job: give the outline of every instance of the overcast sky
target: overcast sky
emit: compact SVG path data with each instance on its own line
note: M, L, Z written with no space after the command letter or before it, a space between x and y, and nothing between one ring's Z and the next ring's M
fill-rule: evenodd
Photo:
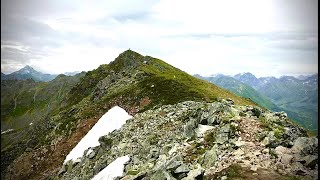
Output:
M88 71L114 60L119 54L129 48L143 55L148 55L159 58L191 74L209 75L219 73L231 75L243 72L251 72L258 77L265 76L274 76L318 73L318 0L178 0L89 0L1 0L1 71L6 74L17 70L26 65L30 65L40 71L50 73L59 73L77 71Z

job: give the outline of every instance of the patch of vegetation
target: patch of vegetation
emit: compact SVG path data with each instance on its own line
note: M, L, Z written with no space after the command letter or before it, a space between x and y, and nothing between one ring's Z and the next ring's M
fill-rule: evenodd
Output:
M259 120L262 124L262 128L264 128L268 130L268 131L272 131L273 130L271 124L270 126L270 122L263 116L261 116L260 115Z
M156 134L152 134L147 137L147 141L148 141L150 145L156 145L158 142L159 141Z
M245 113L241 111L239 114L239 116L244 117L247 115Z
M213 146L214 141L215 143L216 137L216 132L212 130L211 131L207 131L204 135L204 144L206 147L210 147Z
M187 163L191 163L195 162L198 158L208 150L208 148L203 145L205 144L196 142L192 144L191 145L191 146L187 148L183 157L184 157L184 161Z
M258 108L254 107L252 111L254 116L257 116L255 117L259 118L261 114L261 112Z
M246 172L249 171L244 169L238 164L233 164L231 165L225 169L219 172L212 175L210 175L204 176L204 180L220 180L222 176L227 176L227 178L228 180L233 179L245 179L245 174L250 172Z
M278 156L273 148L269 148L269 153L271 156L272 157L276 159L277 157L278 159Z
M284 134L285 131L283 127L281 126L278 127L273 130L274 132L275 137L278 139L282 138Z

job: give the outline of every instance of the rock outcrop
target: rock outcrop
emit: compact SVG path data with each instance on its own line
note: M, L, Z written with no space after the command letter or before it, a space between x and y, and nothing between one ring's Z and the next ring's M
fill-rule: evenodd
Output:
M55 178L62 179L90 179L109 164L119 157L129 154L130 160L125 166L124 175L118 179L208 179L220 176L222 172L237 165L254 175L262 174L268 171L276 177L293 177L318 178L318 142L316 137L308 137L304 129L293 124L287 118L285 113L274 113L252 106L236 106L231 99L210 103L188 101L172 105L166 105L137 114L126 122L124 126L99 139L101 145L92 149L90 154L85 153L79 162L66 164L61 169L60 174ZM221 179L232 178L230 173L222 176Z

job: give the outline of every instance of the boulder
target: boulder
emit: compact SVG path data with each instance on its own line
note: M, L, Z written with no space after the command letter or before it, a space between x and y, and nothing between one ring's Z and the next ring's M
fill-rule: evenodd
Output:
M194 169L189 172L187 177L183 178L183 180L194 180L199 178L203 176L205 170L198 164L197 163L198 168L196 169Z
M216 142L219 144L224 144L227 140L228 142L228 133L220 133L216 135Z
M194 135L195 131L194 131L198 126L199 123L198 123L196 119L192 118L190 118L190 119L186 124L184 127L184 135L187 137L192 137Z
M190 171L189 166L185 164L183 164L179 166L179 167L173 172L177 174L180 173L186 173Z
M213 166L218 159L218 146L216 145L214 145L211 150L207 151L204 156L203 163L202 165L206 168L209 168Z
M314 137L298 137L294 142L294 146L293 144L292 150L294 153L298 153L302 155L306 155L319 153L318 152L318 139Z
M279 146L275 148L275 151L278 156L278 157L280 161L281 162L286 165L291 163L291 162L293 158L293 156L290 149L287 148L282 146Z
M305 166L310 168L313 169L314 169L316 165L318 162L318 156L314 155L307 155L309 156L305 156L303 159L305 160L305 164L304 164Z

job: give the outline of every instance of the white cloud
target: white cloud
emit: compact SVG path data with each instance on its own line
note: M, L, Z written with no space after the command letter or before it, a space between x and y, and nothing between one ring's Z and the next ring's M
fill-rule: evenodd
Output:
M317 13L312 2L307 0L303 1L295 0L290 1L266 0L223 0L180 0L172 1L168 0L146 1L121 1L115 0L102 2L97 0L88 2L83 0L70 2L54 1L55 7L65 6L59 12L54 13L47 7L49 15L40 17L38 11L37 16L31 16L29 9L28 16L43 22L62 35L63 39L56 40L62 45L45 49L48 54L39 59L38 57L31 60L33 65L45 71L53 73L59 73L67 71L90 70L97 67L101 64L110 62L120 53L129 48L135 50L144 55L150 55L161 59L191 74L209 74L220 73L235 74L241 72L251 72L257 75L271 75L278 76L287 73L298 72L300 65L306 63L316 65L318 35L317 30ZM302 65L304 72L314 73L315 68ZM304 62L298 61L303 57Z

